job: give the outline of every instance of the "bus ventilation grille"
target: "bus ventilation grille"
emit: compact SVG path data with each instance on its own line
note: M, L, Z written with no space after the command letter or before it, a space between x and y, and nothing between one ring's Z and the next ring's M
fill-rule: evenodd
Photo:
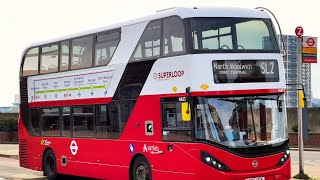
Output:
M27 140L25 139L20 139L19 142L20 146L19 144L19 152L20 166L23 167L28 167L27 158Z
M28 103L28 97L27 82L27 78L21 78L20 81L20 91L21 103Z

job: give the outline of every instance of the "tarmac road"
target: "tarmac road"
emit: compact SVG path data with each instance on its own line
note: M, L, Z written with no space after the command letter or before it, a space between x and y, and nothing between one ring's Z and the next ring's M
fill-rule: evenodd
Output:
M46 179L48 179L42 176L43 172L35 171L19 167L19 161L15 159L7 158L0 157L0 180L5 179Z
M48 178L42 176L43 174L44 173L38 171L34 171L27 169L19 167L19 162L17 159L0 157L0 180L7 179L34 179L43 180ZM304 165L305 173L315 179L319 179L320 180L320 151L305 151L304 154ZM292 176L296 175L297 174L299 170L298 155L298 151L291 151L292 165ZM73 178L69 177L68 179L79 179L77 178Z

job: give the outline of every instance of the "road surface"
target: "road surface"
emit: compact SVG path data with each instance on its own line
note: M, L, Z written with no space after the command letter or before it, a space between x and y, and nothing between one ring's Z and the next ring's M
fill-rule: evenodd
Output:
M43 173L38 171L34 171L19 167L19 161L15 159L4 158L0 157L0 180L9 179L33 179L44 180L48 178L42 176ZM315 179L319 179L320 180L320 153L319 151L313 152L315 151L305 151L304 154L305 164L304 162L305 173L306 173L310 176ZM296 175L297 174L299 169L298 156L298 151L291 151L292 163L292 176ZM77 178L70 178L73 179L79 179Z
M15 159L5 158L0 157L0 180L3 179L42 179L48 179L42 176L43 173L38 171L34 171L27 169L19 167L19 161Z

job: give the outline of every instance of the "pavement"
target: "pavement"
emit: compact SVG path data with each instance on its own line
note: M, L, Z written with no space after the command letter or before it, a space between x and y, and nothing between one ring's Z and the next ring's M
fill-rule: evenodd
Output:
M19 159L19 148L18 144L0 144L0 157L2 157L14 159ZM320 173L319 171L320 167L320 163L317 162L319 161L315 161L305 160L304 165L305 173L312 177L314 179L318 179L320 180ZM292 173L291 171L292 176L296 175L297 174L299 170L298 161L298 148L293 147L289 149L293 152L291 153L292 161ZM306 160L308 158L312 160L319 157L320 155L320 148L304 148L304 151L306 151L305 156L304 154Z
M0 144L0 157L4 157L8 158L19 159L19 148L18 144Z

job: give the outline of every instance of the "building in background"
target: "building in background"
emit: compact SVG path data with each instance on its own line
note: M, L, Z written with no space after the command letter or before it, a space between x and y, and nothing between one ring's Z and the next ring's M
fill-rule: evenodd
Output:
M11 112L14 113L19 113L20 105L20 95L18 94L16 94L14 98L14 103L12 103L12 108Z
M298 82L298 75L297 70L298 66L297 65L298 61L297 60L301 52L298 52L298 48L297 44L298 40L296 36L294 35L283 35L284 46L286 47L287 53L285 57L284 58L284 66L285 70L286 82L288 84L297 84ZM302 82L304 86L305 90L306 100L307 98L307 105L308 107L312 107L312 103L311 80L311 64L309 63L302 63ZM297 91L288 91L286 94L286 99L287 107L297 107L298 105L298 96ZM269 40L269 37L264 37L262 42L263 48L268 49L270 49L271 44ZM283 49L282 44L283 43L279 42L280 46L280 49ZM281 41L280 35L279 37L279 41Z
M11 113L12 107L0 107L0 113Z
M14 103L12 103L12 106L2 107L0 107L0 113L19 113L20 105L20 95L18 94L17 93L14 97Z
M286 79L286 83L291 84L297 84L298 79L297 75L297 59L301 52L298 52L298 48L297 44L298 40L296 36L294 35L283 35L284 45L285 45L287 50L287 54L284 58L284 63ZM311 85L311 64L309 63L302 63L302 82L304 86L307 101L307 105L308 107L312 107L312 101L311 103L312 98ZM287 92L286 99L287 97L287 107L297 107L298 105L298 98L297 91L290 91L292 92ZM281 49L283 49L282 46ZM281 44L283 43L278 43Z

